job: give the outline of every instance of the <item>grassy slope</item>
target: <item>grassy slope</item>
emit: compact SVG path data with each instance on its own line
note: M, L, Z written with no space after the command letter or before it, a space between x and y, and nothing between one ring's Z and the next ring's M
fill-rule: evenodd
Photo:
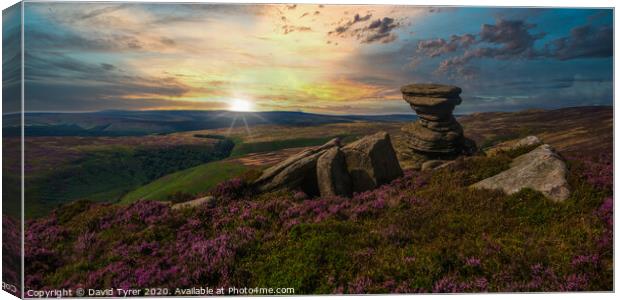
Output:
M150 182L133 190L122 197L121 203L127 204L141 199L156 200L168 200L170 196L178 192L181 192L194 195L198 195L206 192L218 183L241 174L249 168L236 161L231 160L209 163L196 167L176 172ZM335 137L331 137L319 138L303 138L244 143L241 138L234 138L235 146L230 157L241 157L248 154L276 151L289 148L304 147L320 145ZM346 141L356 138L353 136L340 136Z
M81 199L87 199L98 202L113 202L119 200L124 194L166 174L223 158L229 155L232 148L232 143L225 141L212 144L208 143L191 145L151 146L147 147L137 146L117 147L119 146L100 147L95 151L89 151L76 160L61 163L48 171L30 172L27 178L25 195L26 201L26 217L36 217L48 213L55 207L64 203Z
M142 199L165 201L173 194L180 191L185 193L197 195L206 192L220 182L242 174L247 168L239 163L224 161L217 161L190 168L167 175L140 187L128 193L122 197L120 203L125 204L133 202Z

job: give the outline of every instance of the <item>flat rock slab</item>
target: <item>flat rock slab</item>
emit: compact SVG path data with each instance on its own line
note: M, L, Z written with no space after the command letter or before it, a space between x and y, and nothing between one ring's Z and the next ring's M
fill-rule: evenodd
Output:
M538 137L534 136L528 136L519 140L507 141L492 147L486 151L487 155L492 156L496 155L501 152L514 150L525 147L532 147L536 145L541 145L542 141Z
M450 110L454 109L454 106L461 104L462 100L461 98L457 96L449 98L441 97L429 97L411 96L406 94L402 97L405 101L414 106L433 107L439 106L443 106L443 110Z
M196 199L181 203L179 203L172 205L172 209L174 210L178 210L187 208L196 207L205 204L211 206L215 205L215 198L211 196L206 196L208 197L204 197Z
M566 178L568 171L565 163L550 145L543 144L530 152L515 158L511 164L510 169L472 185L473 188L486 189L501 190L508 194L512 194L517 192L524 188L530 188L540 192L552 200L559 202L566 200L570 195L570 189Z
M462 92L461 88L454 86L449 85L433 84L409 84L401 87L401 92L407 95L423 97L454 97L458 96Z

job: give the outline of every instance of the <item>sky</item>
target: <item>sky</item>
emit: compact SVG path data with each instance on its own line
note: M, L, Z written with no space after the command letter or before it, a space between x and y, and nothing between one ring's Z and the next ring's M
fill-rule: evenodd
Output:
M265 111L275 110L335 114L377 114L414 113L403 100L399 88L408 83L437 83L457 85L463 89L463 102L455 112L512 111L535 108L549 109L573 106L613 104L613 10L589 9L567 9L334 5L297 5L98 3L26 3L24 12L25 98L27 111L94 111L110 109L148 110L157 109L191 109L208 110L231 109Z

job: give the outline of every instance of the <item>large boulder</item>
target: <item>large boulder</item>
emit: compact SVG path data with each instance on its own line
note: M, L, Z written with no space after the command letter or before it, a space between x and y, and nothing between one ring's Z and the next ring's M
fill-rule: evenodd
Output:
M501 190L508 194L512 194L517 192L524 188L530 188L534 190L539 191L552 200L560 202L566 200L570 195L570 189L566 178L568 171L565 163L550 145L544 144L529 152L516 158L512 161L509 169L494 176L483 180L472 185L473 188Z
M317 165L317 180L319 191L321 196L351 196L351 180L347 168L344 153L337 147L333 147L325 152L318 158Z
M265 170L261 176L254 183L258 190L263 191L268 191L282 188L295 189L300 189L310 195L315 195L319 194L316 175L317 159L329 149L340 145L339 139L334 139L323 145L308 149L290 157L282 162L275 165Z
M352 181L352 190L355 192L361 192L373 189L382 184L387 183L403 175L403 173L391 143L390 136L385 132L378 132L378 133L364 137L342 148L345 157L347 169Z

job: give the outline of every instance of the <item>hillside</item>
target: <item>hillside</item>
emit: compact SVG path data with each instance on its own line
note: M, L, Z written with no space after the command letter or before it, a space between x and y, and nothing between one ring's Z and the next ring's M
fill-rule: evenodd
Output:
M298 294L319 293L354 293L421 292L608 291L613 289L613 172L609 107L586 109L589 120L577 113L578 109L508 114L481 114L462 118L464 128L480 143L489 140L490 145L526 134L536 133L561 151L568 162L571 197L562 203L551 202L540 193L527 189L509 196L497 191L472 190L469 185L506 169L511 159L522 153L522 149L459 160L447 168L423 172L406 171L405 176L375 190L355 195L351 198L329 197L311 198L299 192L287 191L258 194L241 178L224 181L207 192L216 198L215 204L177 210L160 201L138 201L128 205L92 203L81 201L66 205L43 218L29 221L26 227L26 288L131 286L136 287L246 286L293 287ZM590 142L597 147L580 147ZM550 126L540 126L541 119Z
M349 123L362 121L375 122L399 122L415 120L416 116L412 114L392 115L326 115L298 112L279 111L259 112L203 111L166 111L162 110L150 111L121 111L109 110L109 111L73 113L51 112L42 113L36 112L27 112L24 119L26 136L140 136L154 134L165 134L183 131L190 131L208 129L242 127L262 125L311 126L332 123ZM22 133L20 128L8 124L19 124L19 114L6 114L2 133L6 136L18 136Z

